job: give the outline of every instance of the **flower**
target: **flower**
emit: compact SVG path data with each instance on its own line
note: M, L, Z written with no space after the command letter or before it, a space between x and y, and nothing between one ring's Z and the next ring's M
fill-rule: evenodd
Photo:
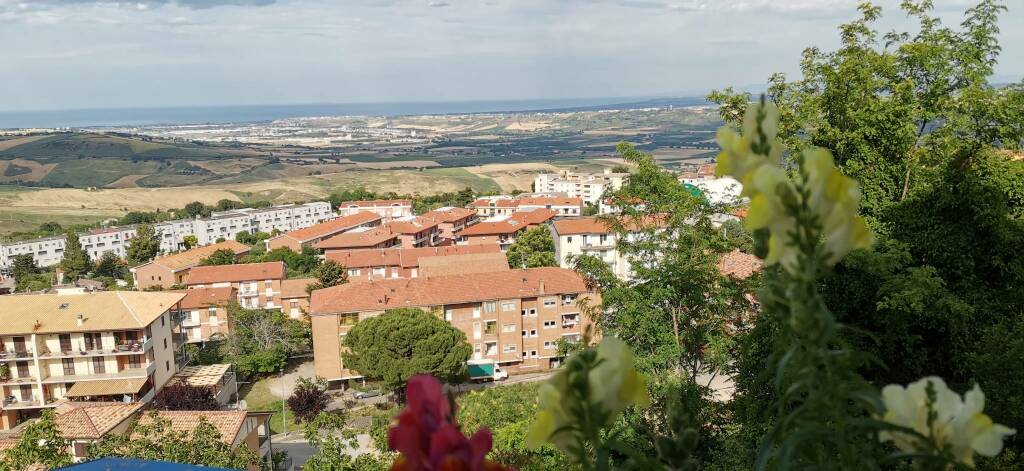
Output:
M599 363L587 374L593 400L603 406L605 411L616 415L631 405L637 405L643 407L649 406L649 399L644 379L635 369L633 353L624 342L616 338L605 338L597 348L597 356Z
M393 464L391 471L497 471L505 468L484 458L493 445L490 430L483 428L467 439L452 421L452 408L440 382L428 375L419 375L410 379L407 385L407 406L398 417L397 423L388 430L388 446L402 454Z
M860 195L859 189L855 181L841 174L834 164L831 153L826 149L814 148L803 152L804 163L803 168L806 173L806 187L810 189L809 206L823 224L823 232L827 235L826 248L829 254L828 263L835 264L852 249L870 247L874 239L865 222L856 212Z
M564 403L565 398L561 392L568 389L567 376L564 371L559 371L540 387L538 391L538 413L534 422L531 426L526 437L526 445L530 448L537 448L546 443L551 443L562 450L568 450L573 441L567 433L555 433L575 422L565 408Z
M887 411L881 419L891 424L909 428L926 437L938 448L951 452L954 459L972 467L974 452L985 456L996 456L1002 449L1004 437L1014 434L1015 430L993 422L983 411L984 405L984 394L977 385L961 399L960 395L950 389L941 378L932 376L924 378L905 387L898 385L889 385L882 389L882 399ZM929 451L927 446L917 437L901 431L886 431L879 434L882 441L891 441L903 451ZM930 403L928 390L930 384L934 392L934 402ZM934 420L929 424L929 413L934 413Z

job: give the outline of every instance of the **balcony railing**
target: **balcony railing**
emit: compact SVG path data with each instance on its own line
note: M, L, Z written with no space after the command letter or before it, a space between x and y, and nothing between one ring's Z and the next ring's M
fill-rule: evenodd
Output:
M52 398L42 400L34 395L27 399L23 400L19 397L11 395L13 396L8 396L3 399L3 409L17 409L34 408L50 406L58 402Z
M17 377L10 375L6 377L0 377L0 385L10 385L31 384L35 383L36 379L35 377L30 375L18 376Z
M42 380L43 384L99 380L133 378L147 377L151 372L150 369L155 369L155 362L145 366L126 368L116 373L90 374L81 374L54 376L47 377Z
M31 358L33 356L33 352L30 348L25 350L16 350L0 351L0 360L10 360L27 358Z
M151 343L151 338L143 338L135 341L123 341L116 345L105 346L102 348L94 348L90 349L78 348L53 352L45 349L40 353L39 357L45 359L84 357L130 354L139 354L145 352Z

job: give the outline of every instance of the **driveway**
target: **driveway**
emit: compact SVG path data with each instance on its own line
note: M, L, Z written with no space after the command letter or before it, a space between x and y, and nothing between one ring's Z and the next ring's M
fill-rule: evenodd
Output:
M266 378L267 387L270 392L279 399L287 399L292 393L298 380L303 377L310 378L315 376L314 364L313 361L307 361L299 364L282 376L280 375Z

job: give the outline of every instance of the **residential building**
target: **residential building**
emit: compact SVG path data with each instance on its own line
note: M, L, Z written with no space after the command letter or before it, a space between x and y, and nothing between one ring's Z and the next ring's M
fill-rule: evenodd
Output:
M487 273L510 270L506 255L499 251L491 252L456 254L441 256L428 256L419 258L419 277L432 277L462 274ZM495 247L486 245L479 245L475 246L462 246L467 248L474 247Z
M226 407L232 400L237 400L238 386L236 375L230 364L214 364L210 365L187 366L180 369L176 375L167 384L185 384L191 386L210 388L214 397L222 407Z
M584 255L594 256L604 261L618 278L625 280L631 279L631 269L628 259L619 252L616 246L618 238L616 233L601 219L594 217L555 220L550 226L554 241L556 261L560 267L569 268L573 266L571 259L575 256Z
M342 381L360 377L360 373L346 369L341 357L344 337L357 322L380 314L389 309L414 307L433 312L464 332L473 349L472 359L491 359L512 372L539 371L557 367L560 363L557 345L559 340L579 341L589 321L576 303L584 297L592 307L601 304L597 295L589 292L582 278L572 270L550 267L532 269L408 279L393 279L361 283L350 283L312 292L311 319L316 374L330 381Z
M56 265L62 260L66 244L66 240L65 236L61 235L29 240L0 244L0 266L7 268L13 267L15 257L24 254L32 254L37 265L41 267L46 267Z
M214 287L212 288L230 287L236 290L238 303L244 308L261 308L270 309L281 308L281 285L285 277L285 264L279 261L259 263L209 266L201 266L193 268L190 272L185 283L188 289Z
M197 219L181 219L162 222L153 224L154 232L160 242L160 251L163 253L171 253L187 249L188 245L185 242L185 238L189 236L196 236L196 240L198 241Z
M9 367L7 377L0 380L3 400L0 412L0 428L7 429L27 418L37 415L41 409L52 407L61 399L110 398L120 401L126 399L147 402L176 372L172 333L173 323L172 313L184 297L184 293L119 291L87 293L80 289L68 289L56 294L0 296L0 311L5 319L0 325L0 361Z
M319 242L331 237L354 229L375 227L381 225L382 217L372 212L358 212L353 214L292 231L271 238L266 241L266 250L273 250L282 247L286 247L296 252L301 252L303 248L310 247Z
M395 278L416 278L420 276L420 263L427 258L435 258L445 260L452 264L456 264L455 256L492 253L504 258L497 243L485 245L466 245L430 247L409 249L395 248L368 250L333 250L325 253L326 259L333 260L346 267L349 281L354 282ZM479 272L496 271L493 263L484 263L479 266L468 266L460 265L461 269ZM507 259L503 268L507 270Z
M434 218L410 216L394 219L385 225L391 232L397 235L399 241L399 245L403 248L413 248L433 246L439 244L441 240L440 222Z
M89 256L91 260L99 260L105 252L112 252L120 258L125 258L127 247L131 238L135 236L136 232L136 226L123 226L98 229L93 229L79 235L79 241L83 249Z
M338 205L337 209L340 216L346 216L361 212L368 211L376 214L387 220L404 217L413 216L412 200L364 200L362 201L348 201L342 202Z
M359 228L329 238L314 244L314 247L322 250L326 253L333 251L376 249L383 249L401 245L398 235L393 232L388 224L371 228Z
M289 279L282 282L280 295L281 301L282 311L294 319L302 318L309 310L309 303L310 295L307 291L308 286L319 281L314 278L304 278L302 279Z
M155 411L158 417L169 422L170 430L176 432L191 433L199 424L202 417L208 422L219 432L222 441L234 448L247 447L255 452L269 465L272 448L269 420L273 412L258 412L242 410L228 410L224 411ZM153 423L153 418L148 414L139 414L137 423L141 425L148 425ZM256 466L250 466L248 471L259 471L262 467Z
M237 288L229 287L212 287L191 289L180 291L186 295L179 304L175 317L179 332L187 343L196 343L225 338L228 334L230 325L227 306L238 298Z
M424 214L422 217L426 219L432 219L438 223L439 237L443 242L453 240L455 233L475 224L480 221L476 211L466 208L442 207Z
M559 173L541 173L534 179L534 192L548 192L563 193L571 198L581 198L585 203L597 205L604 193L609 190L614 191L620 189L629 177L629 173L616 173L606 168L602 174L563 171Z
M528 230L543 224L555 217L557 213L548 209L535 209L527 211L518 211L506 216L497 216L490 218L456 233L456 243L462 245L487 245L498 244L503 252L513 244L518 236Z
M55 426L58 433L65 439L69 441L70 452L74 461L79 462L84 460L88 457L87 450L90 444L98 441L111 434L123 434L128 432L144 405L138 402L127 403L121 402L63 402L55 408Z
M507 196L506 195L483 197L471 203L468 207L476 211L479 216L486 217L509 215L517 211L537 209L549 209L555 211L558 216L581 216L584 208L584 201L579 197L572 198L561 195L536 194L538 195L529 195Z
M131 268L131 271L136 288L140 290L169 288L176 285L184 285L191 269L198 266L205 259L218 250L229 250L235 253L237 258L246 255L250 250L249 246L233 240L229 240L156 258L150 262Z

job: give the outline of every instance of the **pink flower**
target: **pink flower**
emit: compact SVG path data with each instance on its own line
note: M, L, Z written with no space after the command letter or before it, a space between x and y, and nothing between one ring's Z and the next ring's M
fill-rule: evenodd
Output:
M407 406L398 417L398 423L388 430L388 446L402 455L392 466L391 471L497 471L505 468L484 458L493 445L490 431L485 428L478 431L470 438L466 438L453 421L451 404L444 393L441 383L430 375L418 375L409 380L407 386Z

